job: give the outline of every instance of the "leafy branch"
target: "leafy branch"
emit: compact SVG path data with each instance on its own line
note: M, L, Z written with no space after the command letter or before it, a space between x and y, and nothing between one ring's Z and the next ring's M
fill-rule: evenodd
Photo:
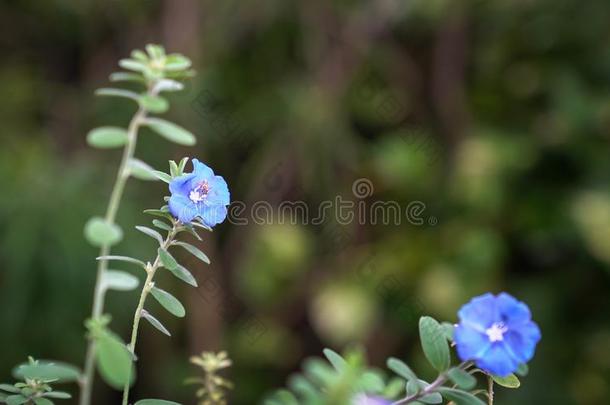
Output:
M85 235L90 243L100 248L99 256L105 258L109 256L112 246L121 241L124 232L115 222L128 177L134 177L144 180L156 180L160 178L148 164L134 157L140 128L146 126L163 137L173 142L184 145L193 145L196 139L190 132L168 121L158 118L149 117L149 114L158 114L166 112L169 108L169 102L159 94L181 90L184 86L178 81L193 74L190 68L191 62L184 56L177 54L166 55L164 48L157 45L147 45L146 52L139 50L132 51L131 58L120 60L119 65L128 71L113 73L109 78L114 82L134 82L145 87L145 91L140 93L129 90L113 88L106 88L96 91L97 95L123 98L137 102L138 108L126 130L118 127L100 127L89 132L87 140L90 145L97 148L110 148L123 147L123 153L116 178L104 217L95 217L89 220L85 227ZM103 259L98 262L92 309L91 319L99 321L104 313L105 292L115 284L118 274L108 270L108 259ZM89 405L91 401L92 383L96 359L96 339L90 339L88 344L81 387L80 405Z

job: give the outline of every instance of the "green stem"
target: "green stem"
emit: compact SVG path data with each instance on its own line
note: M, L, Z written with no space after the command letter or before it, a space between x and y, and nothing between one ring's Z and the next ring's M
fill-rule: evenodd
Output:
M140 126L146 117L146 112L141 106L132 119L128 127L128 140L123 152L118 172L111 194L108 206L106 211L105 220L109 223L115 222L117 212L121 202L126 182L129 176L129 161L133 158L137 144L138 130ZM80 401L80 405L89 405L91 402L91 397L95 364L95 341L91 338L88 343L83 376L80 384L81 388ZM108 264L107 260L99 260L97 268L97 273L91 317L93 319L99 318L102 314L104 309L105 293L102 281L108 268ZM100 249L99 256L107 256L110 252L110 245L103 245Z
M433 393L448 380L448 376L446 372L442 372L437 378L437 379L423 389L400 400L391 404L394 405L398 405L412 403L425 396ZM468 361L460 364L457 368L466 369L472 364Z
M148 264L146 269L147 273L147 276L141 292L138 304L134 315L130 342L128 345L129 350L135 355L135 351L138 334L140 320L141 320L145 302L150 292L154 286L153 280L156 272L160 265L160 258L158 253L153 263L154 264ZM167 249L171 244L177 232L177 224L174 222L172 229L168 234L161 247L163 249ZM122 405L127 405L128 403L131 376L130 375L124 387L123 394Z
M489 375L487 376L488 384L488 388L487 392L488 400L488 405L493 405L494 397L494 391L493 386L494 388L494 383L493 378Z

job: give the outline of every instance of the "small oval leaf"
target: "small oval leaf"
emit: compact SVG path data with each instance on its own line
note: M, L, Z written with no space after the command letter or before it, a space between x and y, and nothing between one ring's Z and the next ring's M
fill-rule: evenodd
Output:
M139 100L139 104L146 110L152 113L158 113L158 114L166 112L169 108L169 104L167 100L162 97L145 94L145 95L140 96Z
M171 336L171 334L163 324L147 311L143 309L141 313L142 317L148 321L151 325L160 331L168 336Z
M426 357L430 363L436 370L441 372L447 370L450 365L450 355L449 348L444 329L436 320L428 316L420 317L419 328L422 348Z
M210 264L210 261L208 257L200 250L194 246L185 242L177 241L172 244L183 248L200 260L207 264Z
M115 148L123 146L128 143L128 135L126 130L119 127L106 126L93 129L87 135L87 142L90 146L100 148Z
M119 97L131 99L137 101L138 97L136 93L126 90L113 88L103 88L95 91L95 95L104 96Z
M194 145L196 143L196 139L194 135L185 129L171 122L158 118L148 118L145 122L146 125L163 137L170 141L181 145L190 146Z
M111 270L107 270L104 274L102 280L102 285L104 289L111 289L119 291L129 291L135 289L139 284L139 279L136 277L128 273L123 271Z
M459 388L466 390L470 390L475 386L477 381L476 378L469 373L459 368L456 367L449 370L447 374L451 381L455 383Z
M148 164L136 158L129 159L128 165L129 171L132 176L138 179L148 181L155 181L159 179L154 173L155 170Z
M172 269L168 269L172 274L181 280L190 285L196 287L198 286L196 279L194 277L187 269L180 265L176 265L178 266Z
M176 402L164 400L156 399L143 399L145 400L140 400L135 403L135 405L180 405L182 404Z
M137 259L125 256L112 255L109 255L105 256L100 256L96 258L96 260L119 261L128 262L133 264L137 264L139 266L143 268L146 268L146 264L143 262Z
M100 374L108 384L117 389L122 389L128 381L133 382L133 377L134 373L132 360L132 356L125 344L112 334L108 333L103 333L97 338L96 345L96 353L98 368Z
M151 293L156 300L169 312L174 315L178 317L184 317L186 312L184 306L171 294L159 288L153 287Z
M122 239L123 233L120 227L116 224L108 222L103 218L99 217L94 217L89 220L85 226L85 236L90 243L95 246L110 246L116 244Z
M150 237L151 237L156 240L160 244L158 245L162 245L164 242L163 238L160 233L153 229L143 226L136 226L135 228L139 231Z
M394 372L404 378L408 380L412 380L416 381L418 380L416 374L402 361L398 359L394 358L389 358L387 361L387 367Z
M178 263L168 251L160 247L158 250L158 255L162 265L167 269L171 271L172 270L178 267Z
M442 396L458 405L486 405L483 401L471 394L460 390L444 387L440 387L436 390L438 390Z
M66 363L47 360L38 360L37 364L24 363L14 368L13 374L16 378L21 379L57 380L60 382L69 382L78 381L81 375L81 371L76 367Z
M520 381L517 376L513 375L515 374L510 374L509 376L503 377L492 375L493 381L499 385L504 387L513 389L521 387L520 386Z

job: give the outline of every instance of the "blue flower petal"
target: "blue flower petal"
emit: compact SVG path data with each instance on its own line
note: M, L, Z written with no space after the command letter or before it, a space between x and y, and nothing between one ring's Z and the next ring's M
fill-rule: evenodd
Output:
M511 356L508 350L506 350L504 342L494 342L484 355L484 356L476 360L475 362L478 367L493 374L501 377L505 377L516 371L519 365L519 362Z
M206 226L212 227L224 221L227 215L227 210L226 206L222 205L208 206L200 204L198 208L198 215Z
M197 206L188 198L183 195L177 194L173 194L170 198L168 205L171 213L176 218L183 223L188 223L192 221L198 214Z
M212 169L197 159L192 159L192 161L194 172L197 176L197 177L208 178L213 177L214 173Z
M169 187L171 194L179 194L187 196L190 191L191 187L190 186L190 182L196 177L196 173L189 173L175 178L170 182Z
M504 339L507 350L509 350L510 354L520 363L525 363L532 359L537 344L541 338L541 334L537 325L533 322L529 322L528 324L523 325L518 329L512 330L505 334Z
M457 352L460 359L464 361L477 359L483 355L489 348L491 344L485 332L472 327L467 324L462 323L457 326L454 331L454 340L456 344Z
M506 293L500 293L496 299L497 307L502 321L510 326L517 326L531 320L531 313L528 306Z
M474 298L459 310L458 315L461 321L466 322L472 325L479 325L484 330L491 326L495 322L499 321L498 312L496 308L496 299L493 294L489 293Z
M227 184L224 179L220 176L215 176L209 180L210 187L210 191L208 195L205 203L209 206L216 205L223 205L225 206L230 204L230 195Z

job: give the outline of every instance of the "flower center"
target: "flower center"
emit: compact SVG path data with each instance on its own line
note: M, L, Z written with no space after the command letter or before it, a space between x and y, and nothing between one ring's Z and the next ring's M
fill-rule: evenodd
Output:
M199 183L198 183L196 187L189 193L189 199L195 203L199 203L205 200L210 190L209 184L208 184L207 180L205 180Z
M503 335L508 331L508 327L502 322L497 322L499 323L493 323L491 327L486 330L486 333L491 343L492 342L503 341Z

